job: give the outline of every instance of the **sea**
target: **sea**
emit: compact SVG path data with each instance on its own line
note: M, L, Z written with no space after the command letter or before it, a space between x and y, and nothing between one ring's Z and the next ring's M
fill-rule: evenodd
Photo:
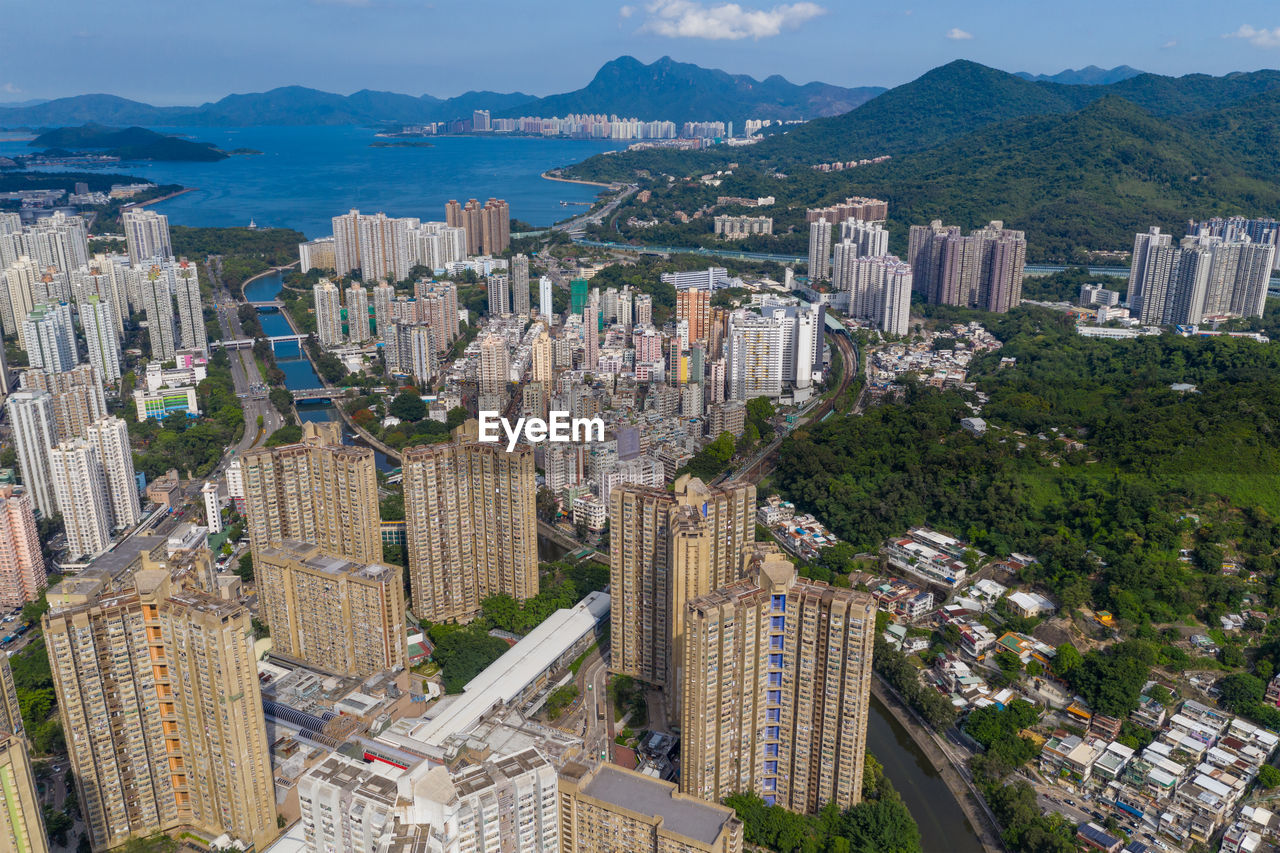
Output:
M352 209L442 221L447 200L502 198L509 203L512 217L540 228L582 212L600 191L600 187L545 179L542 172L621 147L618 142L511 136L465 136L412 139L431 146L377 147L372 143L393 141L377 137L373 128L350 126L240 127L236 128L153 128L163 132L211 143L224 150L247 148L263 152L212 162L119 162L104 171L132 175L160 184L177 183L194 190L152 207L168 216L171 224L207 227L247 226L295 228L310 238L331 234L331 218ZM27 136L7 133L0 137L0 155L31 153Z

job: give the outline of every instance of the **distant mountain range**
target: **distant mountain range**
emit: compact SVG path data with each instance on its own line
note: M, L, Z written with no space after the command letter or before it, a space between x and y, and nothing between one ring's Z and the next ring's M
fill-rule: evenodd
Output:
M1111 69L1103 69L1093 64L1080 69L1068 69L1053 75L1034 75L1027 72L1016 72L1017 76L1029 81L1057 83L1067 85L1107 85L1138 76L1145 72L1127 65L1117 66Z
M761 81L663 58L647 65L627 55L605 64L585 88L543 98L527 94L472 91L449 99L365 90L346 96L298 86L283 87L261 93L230 95L215 102L191 107L158 107L108 94L89 94L24 105L0 105L0 127L54 127L95 123L107 125L184 126L323 125L410 124L470 118L474 110L487 109L495 116L560 115L585 112L674 121L719 120L739 122L748 118L800 119L843 114L884 91L877 87L845 88L819 83L795 85L776 75Z
M844 115L814 120L745 148L712 148L701 152L637 151L595 157L565 170L567 175L594 180L644 180L646 176L700 174L736 161L741 167L716 191L725 195L776 195L775 218L795 215L794 209L828 203L855 194L888 199L895 241L906 239L903 226L937 218L969 228L996 217L1028 232L1028 258L1070 261L1077 250L1122 248L1135 230L1158 224L1177 234L1189 218L1234 213L1273 217L1280 208L1280 186L1275 183L1275 151L1280 149L1280 71L1266 70L1220 76L1192 75L1175 78L1143 73L1105 86L1032 81L968 61L955 61L886 92ZM811 173L810 165L887 155L890 161L831 173ZM660 198L656 190L653 202L686 208L692 200ZM651 216L637 201L620 215ZM776 169L791 176L783 180L769 176Z

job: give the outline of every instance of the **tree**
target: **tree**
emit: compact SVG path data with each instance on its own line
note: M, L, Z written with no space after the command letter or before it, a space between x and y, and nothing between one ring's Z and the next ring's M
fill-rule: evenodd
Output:
M253 558L251 553L247 553L242 555L238 562L234 573L245 583L251 583L254 579L254 573Z
M1081 664L1083 659L1078 650L1070 643L1063 643L1056 648L1056 655L1052 664L1054 672L1065 678Z
M1237 713L1243 713L1263 700L1265 689L1264 683L1254 675L1247 673L1232 673L1217 683L1219 694L1218 700L1223 707Z
M1257 778L1260 786L1267 789L1273 789L1280 785L1280 769L1268 764L1264 764L1259 770Z
M421 398L416 392L407 391L401 393L394 398L388 409L389 414L405 422L416 422L422 420L426 415L426 407Z

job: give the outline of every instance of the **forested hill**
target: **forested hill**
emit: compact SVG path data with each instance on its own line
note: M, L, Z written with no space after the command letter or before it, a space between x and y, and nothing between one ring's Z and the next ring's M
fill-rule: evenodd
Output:
M969 228L996 218L1027 232L1029 260L1074 261L1083 250L1123 250L1132 244L1132 233L1155 224L1179 234L1188 219L1220 214L1273 215L1280 205L1274 162L1280 135L1280 72L1262 71L1217 78L1197 75L1175 79L1146 74L1106 86L1064 85L1030 81L970 62L954 62L882 95L843 116L811 122L748 148L713 148L704 152L640 151L597 156L566 171L585 179L641 181L653 191L648 203L633 199L618 215L623 239L665 240L664 245L707 245L710 221L673 225L668 211L695 210L721 196L774 196L774 246L756 239L749 248L756 251L804 252L803 209L860 194L888 200L895 251L905 252L905 226L939 219ZM733 168L704 200L696 183L648 179L692 176ZM890 160L835 172L814 172L813 164L891 154ZM658 221L660 227L627 231L630 218Z

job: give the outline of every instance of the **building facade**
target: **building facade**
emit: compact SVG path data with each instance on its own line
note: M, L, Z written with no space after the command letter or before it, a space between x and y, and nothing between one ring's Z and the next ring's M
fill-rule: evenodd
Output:
M41 548L31 495L10 485L2 485L0 489L0 610L9 610L38 599L46 584L46 565ZM14 727L11 719L10 731L21 730L21 721L19 717ZM0 664L7 669L7 657ZM4 686L0 678L0 693ZM0 725L6 721L0 716Z
M287 539L278 547L267 547L257 554L256 575L265 618L272 630L273 652L298 659L327 671L362 677L404 668L406 647L404 588L399 568L378 562L366 565L330 555L316 545Z

